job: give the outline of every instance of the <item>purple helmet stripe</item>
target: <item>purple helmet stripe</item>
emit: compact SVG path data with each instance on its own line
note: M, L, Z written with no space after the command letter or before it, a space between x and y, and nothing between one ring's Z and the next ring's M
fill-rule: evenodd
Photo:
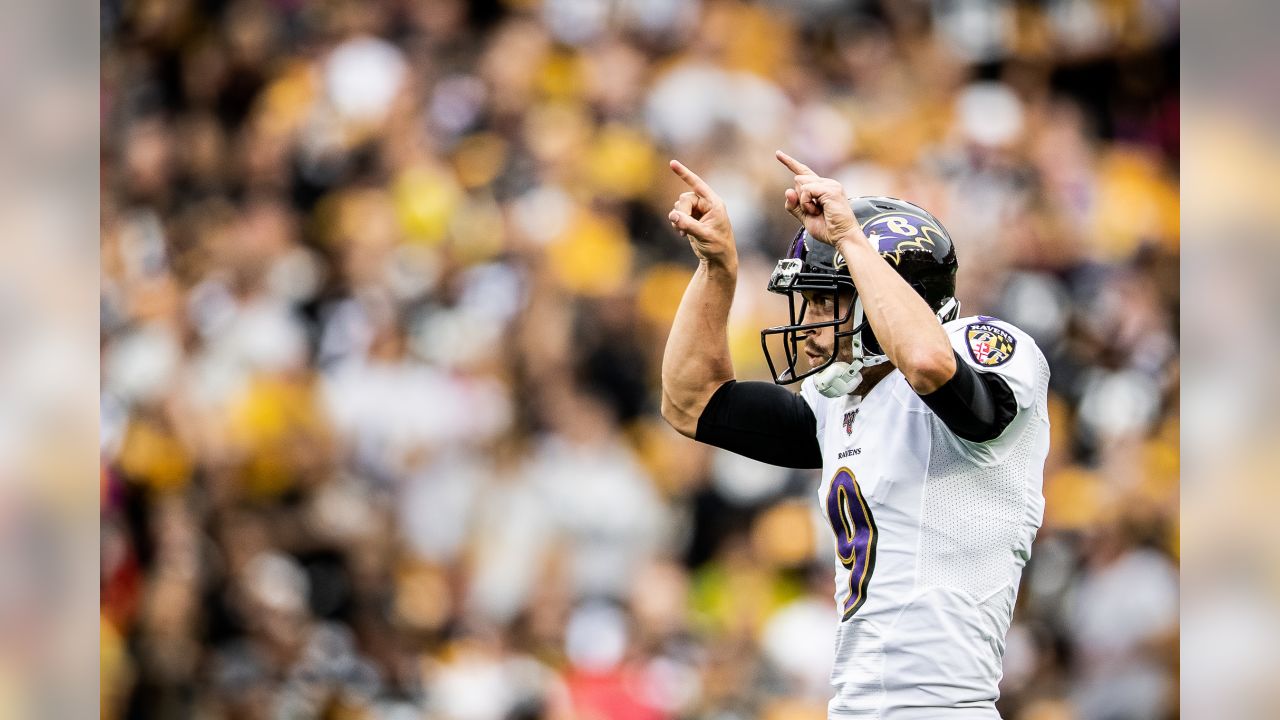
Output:
M803 259L805 248L803 240L805 232L804 228L801 228L796 235L792 242L788 257L792 259Z

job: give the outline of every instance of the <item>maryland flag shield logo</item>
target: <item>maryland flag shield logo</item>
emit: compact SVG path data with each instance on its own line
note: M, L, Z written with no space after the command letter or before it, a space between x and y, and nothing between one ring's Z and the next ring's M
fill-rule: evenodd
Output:
M969 325L966 330L966 336L969 352L972 358L977 364L987 367L995 367L1003 364L1011 358L1015 350L1016 342L1013 336L1003 329L989 323L978 323Z

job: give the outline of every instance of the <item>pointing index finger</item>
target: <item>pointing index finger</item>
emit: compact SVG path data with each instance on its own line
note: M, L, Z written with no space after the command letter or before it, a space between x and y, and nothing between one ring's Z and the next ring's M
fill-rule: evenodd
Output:
M670 167L695 193L708 200L718 200L718 197L706 182L695 173L677 160L673 159L670 162Z
M812 175L816 176L816 173L804 164L793 158L781 150L776 150L775 157L796 175Z

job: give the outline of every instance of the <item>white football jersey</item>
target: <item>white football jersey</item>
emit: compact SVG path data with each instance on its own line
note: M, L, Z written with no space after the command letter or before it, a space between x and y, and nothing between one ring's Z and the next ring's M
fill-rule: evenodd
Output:
M1043 516L1042 476L1049 443L1047 400L1049 366L1029 335L998 319L983 316L954 320L944 326L959 356L980 372L1000 373L1015 395L1019 411L1000 437L983 444L960 439L930 410L896 369L864 396L822 397L808 379L801 393L814 412L824 465L818 500L835 536L836 602L839 617L829 717L894 720L922 718L994 718L1005 642L1021 574Z

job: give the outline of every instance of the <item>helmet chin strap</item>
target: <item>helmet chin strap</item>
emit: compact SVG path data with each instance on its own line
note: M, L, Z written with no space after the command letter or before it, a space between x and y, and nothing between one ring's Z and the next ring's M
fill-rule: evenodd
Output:
M814 376L814 387L825 397L834 398L846 395L854 391L862 381L861 368L880 365L888 360L887 354L866 354L859 334L852 338L852 362L836 361ZM959 309L959 302L953 297L943 304L936 314L940 322L945 323L955 318ZM864 314L861 299L856 299L853 310L852 324L855 328L863 322Z

